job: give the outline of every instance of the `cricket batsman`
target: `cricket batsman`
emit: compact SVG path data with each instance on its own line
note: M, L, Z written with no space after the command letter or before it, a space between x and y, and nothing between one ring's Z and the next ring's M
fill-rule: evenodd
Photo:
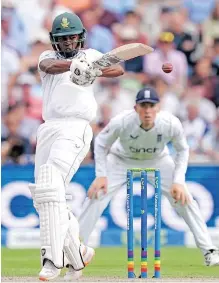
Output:
M92 49L83 49L86 36L86 31L79 17L73 13L64 13L57 16L53 23L50 38L53 50L47 50L40 55L38 68L42 82L43 96L43 118L44 122L39 128L37 134L37 144L35 162L35 184L30 186L35 208L38 212L40 221L41 255L42 269L39 274L39 280L46 281L56 278L60 274L61 268L67 265L69 268L65 277L67 281L75 271L83 269L91 260L94 255L94 250L80 243L79 236L79 225L74 215L68 209L66 203L66 188L82 162L89 150L92 137L92 131L90 124L96 114L97 106L94 96L92 84L98 76L109 77L116 77L122 75L124 71L121 66L110 67L102 70L92 68L92 61L97 60L102 57L102 53Z
M136 97L136 104L133 110L125 111L111 120L107 126L102 130L96 138L94 151L95 155L95 162L96 178L93 182L88 191L88 197L86 200L79 219L80 231L81 236L85 243L86 243L97 221L112 198L126 183L126 173L128 168L156 168L160 169L161 179L161 186L163 195L167 197L171 204L184 219L194 236L197 245L203 253L205 261L205 265L210 266L215 265L219 265L219 256L218 249L212 243L206 225L203 220L198 206L185 184L185 175L187 168L189 153L189 149L183 131L182 125L178 118L167 112L159 111L159 98L154 88L148 86L140 90ZM176 151L176 157L174 161L169 153L167 145L171 141ZM153 184L153 178L150 176L150 180Z

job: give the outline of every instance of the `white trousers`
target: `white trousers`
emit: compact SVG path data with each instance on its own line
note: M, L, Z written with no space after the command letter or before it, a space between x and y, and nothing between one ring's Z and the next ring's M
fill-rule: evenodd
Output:
M61 173L66 187L67 187L73 176L75 174L84 158L85 158L89 150L92 137L92 130L88 122L82 119L69 120L65 119L61 120L55 120L47 121L39 127L37 134L37 144L35 160L35 179L37 178L39 171L40 166L44 164L51 164L55 166Z
M40 126L37 135L37 144L35 162L35 178L37 186L32 193L34 202L39 214L40 220L41 252L46 249L46 256L43 251L42 257L52 260L57 267L61 267L63 262L61 257L64 244L71 240L70 244L66 245L66 249L75 251L75 256L70 254L68 258L72 265L78 267L83 267L79 253L79 225L77 220L74 215L70 216L65 199L66 190L73 176L76 172L89 150L92 137L92 130L87 121L80 119L66 120L47 121ZM54 210L57 215L47 211L48 203L51 204L54 202ZM52 230L45 225L46 221L49 223L57 235L53 235ZM58 210L55 209L58 204ZM67 236L69 233L70 237ZM55 201L53 196L55 196Z
M173 182L173 175L175 167L173 159L168 155L159 160L147 161L124 160L112 154L109 153L107 163L108 190L107 194L101 194L98 199L91 200L87 198L84 204L81 214L79 218L80 232L81 237L86 243L90 235L94 228L97 221L110 201L116 194L126 183L126 173L128 168L156 168L160 169L162 194L167 197L172 206L174 207L180 216L182 216L189 227L194 236L197 246L201 249L204 254L210 249L214 249L211 239L207 230L207 227L202 217L198 206L185 185L185 187L191 199L191 203L187 205L182 206L180 202L176 204L175 201L170 194L170 189ZM153 177L149 176L149 180L153 185Z

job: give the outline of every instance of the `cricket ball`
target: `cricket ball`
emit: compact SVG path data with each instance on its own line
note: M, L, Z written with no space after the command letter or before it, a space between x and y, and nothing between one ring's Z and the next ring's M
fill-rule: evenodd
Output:
M173 68L172 64L170 63L164 63L162 66L162 68L163 72L168 73L172 72Z

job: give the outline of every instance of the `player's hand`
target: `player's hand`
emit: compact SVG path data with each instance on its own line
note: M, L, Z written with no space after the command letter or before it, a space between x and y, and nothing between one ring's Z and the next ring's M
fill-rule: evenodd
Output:
M176 202L181 201L182 205L187 204L190 202L189 197L183 185L174 183L171 188L170 192L172 197L175 199L175 203L178 203Z
M80 80L84 78L85 71L86 72L88 72L92 67L90 63L91 62L86 61L83 59L76 58L74 59L73 59L70 67L71 75L71 77Z
M107 177L97 177L93 182L90 187L88 191L88 196L90 199L94 199L94 198L98 199L98 196L99 192L103 192L105 195L107 192Z
M94 78L98 77L102 75L102 71L100 69L96 68L92 68L88 69L86 72L85 70L85 74Z
M91 85L98 76L102 75L102 71L99 69L95 69L92 67L92 63L82 58L76 58L72 60L72 63L70 67L71 74L70 78L72 82L78 85L87 86Z

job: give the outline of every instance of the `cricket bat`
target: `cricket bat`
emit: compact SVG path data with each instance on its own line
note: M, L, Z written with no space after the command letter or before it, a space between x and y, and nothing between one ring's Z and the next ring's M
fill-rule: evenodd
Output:
M130 43L116 48L105 54L101 58L97 60L92 63L94 68L98 68L101 69L115 65L120 64L120 63L130 59L148 54L154 51L155 50L151 47L144 44L138 43Z

